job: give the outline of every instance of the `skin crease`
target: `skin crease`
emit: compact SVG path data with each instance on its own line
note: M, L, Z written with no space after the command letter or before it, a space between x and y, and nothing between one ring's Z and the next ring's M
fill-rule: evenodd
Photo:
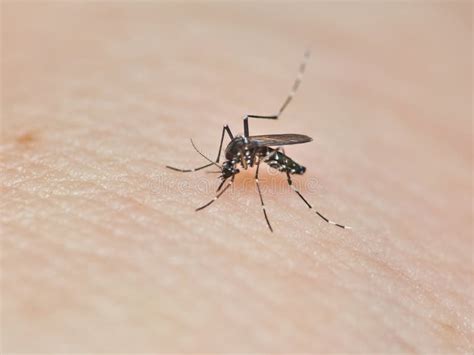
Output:
M441 3L237 3L37 3L2 1L2 127L1 160L2 352L156 352L473 353L472 324L473 296L471 107L472 101L472 3ZM207 163L190 147L190 136L204 153L215 158L223 123L228 123L235 134L242 132L243 114L274 114L287 95L306 47L313 51L300 90L279 121L250 121L251 134L298 133L310 135L314 142L286 148L288 155L308 168L305 175L293 178L305 197L326 216L355 228L350 232L324 223L287 187L285 177L262 166L260 179L267 210L275 232L268 232L253 181L254 169L238 174L234 187L210 207L198 213L193 210L211 199L218 184L215 174L182 174L163 168L167 164L187 168Z

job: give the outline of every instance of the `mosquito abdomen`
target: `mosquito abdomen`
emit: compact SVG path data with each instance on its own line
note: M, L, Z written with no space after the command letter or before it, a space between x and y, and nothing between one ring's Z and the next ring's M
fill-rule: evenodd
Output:
M297 174L301 175L305 173L306 169L305 167L299 164L281 152L275 151L267 157L265 161L269 166L280 171L284 172L288 172L291 174Z

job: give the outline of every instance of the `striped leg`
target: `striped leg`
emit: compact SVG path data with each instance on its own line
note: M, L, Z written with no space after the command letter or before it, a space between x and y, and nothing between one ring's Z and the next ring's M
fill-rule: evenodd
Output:
M309 209L314 210L317 215L321 218L328 223L344 229L352 229L351 227L340 224L330 220L323 215L312 207L312 206L303 196L292 183L291 177L288 171L287 173L287 180L289 185L298 195L304 202L307 206Z
M235 175L232 175L231 179L224 189L222 189L218 194L217 193L213 199L204 205L196 209L196 211L199 211L207 207L217 200L233 183L234 181Z
M273 230L269 221L265 207L265 206L262 195L261 190L259 185L259 181L258 176L260 163L258 161L257 164L255 179L256 184L260 199L261 205L264 215L267 225L271 232L273 232Z
M226 131L231 141L234 137L228 125L224 125L223 128L221 138L220 145L218 153L216 160L217 164L219 162L222 150L224 137Z
M222 150L224 137L226 132L227 133L232 141L234 137L228 125L224 125L222 131L221 137L220 144L217 157L215 163L219 163ZM205 165L197 168L191 169L181 169L170 166L165 166L168 168L175 171L187 173L190 172L194 172L208 167L215 164L212 162L210 163ZM201 154L193 144L193 146L200 155Z
M297 76L290 92L288 96L279 111L278 116L282 113L289 103L290 103L298 89L301 83L304 72L308 61L310 56L310 51L308 50L304 53L304 57L302 62L301 62Z
M308 60L311 52L307 50L304 55L303 61L300 65L299 70L297 76L289 93L283 104L276 115L265 116L259 115L247 115L243 117L244 123L244 136L249 138L249 127L248 120L249 118L266 119L278 119L281 114L292 100L299 87L301 83L302 79L306 66Z
M189 169L181 169L170 166L166 166L166 168L176 171L185 173L198 171L211 166L214 164L212 163L210 163L203 166L197 168Z

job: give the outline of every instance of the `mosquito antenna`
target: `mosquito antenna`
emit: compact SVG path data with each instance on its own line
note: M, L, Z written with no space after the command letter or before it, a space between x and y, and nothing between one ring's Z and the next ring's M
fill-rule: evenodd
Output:
M204 158L212 164L217 166L218 167L222 170L222 166L213 161L202 153L195 145L192 139L190 139L191 143L193 147L196 151L197 152Z

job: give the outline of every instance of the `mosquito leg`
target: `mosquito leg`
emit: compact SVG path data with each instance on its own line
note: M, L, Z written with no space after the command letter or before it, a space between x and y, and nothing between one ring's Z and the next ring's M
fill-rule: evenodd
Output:
M244 123L244 137L249 137L249 127L248 120L249 118L268 119L278 119L279 116L278 115L268 116L250 115L245 115L243 119Z
M219 163L220 158L223 145L223 141L226 132L227 133L232 141L234 137L228 125L224 125L222 131L220 143L218 153L216 160L216 163ZM175 171L187 173L190 172L194 172L208 167L214 164L210 163L203 166L197 168L189 169L181 169L170 166L165 166L168 168Z
M260 199L261 205L264 215L267 225L271 232L273 232L273 230L269 221L265 207L259 183L258 175L259 171L260 164L258 161L257 165L255 179L256 184Z
M313 209L312 205L308 202L298 190L292 183L292 180L290 175L288 171L287 173L287 180L289 185L298 195L304 202L307 206L309 209L314 210L317 215L321 218L328 223L339 227L345 229L352 229L351 227L340 224L332 221L327 218L319 212L317 210Z
M203 166L197 168L189 169L181 169L170 166L166 166L166 168L176 171L185 173L198 171L211 166L214 164L212 163L210 163Z
M221 190L218 194L216 194L214 198L210 201L204 205L196 209L196 211L199 211L209 206L210 205L220 197L233 183L234 181L235 175L232 175L230 182L227 184L225 188Z
M292 87L286 99L280 109L278 113L278 117L282 113L291 101L293 98L299 87L301 83L306 66L307 63L310 56L310 51L308 50L304 53L304 57L303 60L300 65L297 76L296 77Z
M299 68L298 73L291 89L287 97L276 115L265 116L255 115L247 115L243 117L244 123L244 136L249 138L249 127L248 120L249 118L264 119L278 119L281 114L292 100L299 87L301 83L302 79L306 66L308 60L311 52L307 50L304 55L303 61L301 63Z
M224 125L223 128L218 153L216 160L217 163L219 163L220 158L222 150L224 138L226 131L231 140L234 138L234 137L228 125Z
M216 193L220 191L224 184L227 179L225 177L221 182L216 190Z

